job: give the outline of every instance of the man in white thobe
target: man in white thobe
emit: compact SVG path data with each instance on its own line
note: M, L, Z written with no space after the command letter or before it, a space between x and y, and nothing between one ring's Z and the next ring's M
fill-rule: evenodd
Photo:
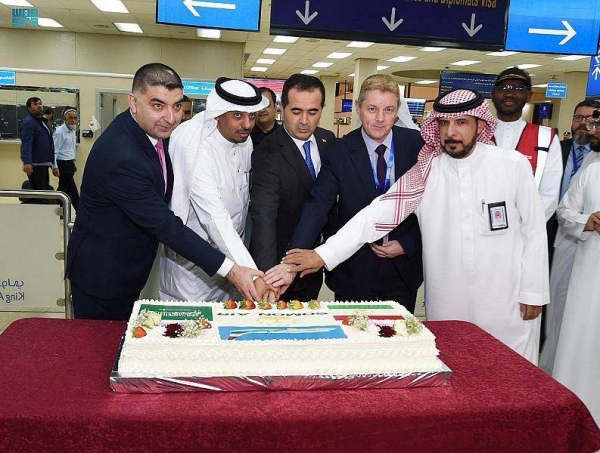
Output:
M548 303L547 243L543 210L529 164L522 154L490 145L496 122L487 103L478 93L468 90L454 90L435 100L433 113L422 123L422 134L426 144L420 152L418 163L386 193L360 212L335 235L314 251L291 250L285 259L285 263L298 265L296 270L306 273L324 264L329 269L338 265L354 253L363 243L375 241L409 215L414 208L422 231L427 320L464 320L478 325L532 362L537 364L541 306Z
M574 239L577 243L573 269L569 283L566 304L559 337L552 376L573 391L586 405L597 423L600 424L600 387L599 383L600 365L600 356L598 349L600 342L600 277L600 264L600 161L587 166L568 190L557 210L559 224L567 235ZM589 124L591 134L600 136L600 122Z
M169 148L172 160L175 180L171 208L192 230L238 264L252 268L257 268L243 242L244 231L248 209L250 166L250 161L253 145L249 137L255 121L255 113L267 106L269 102L253 85L240 80L220 78L208 97L206 110L180 126L173 133ZM166 247L160 259L160 297L164 300L223 300L233 297L234 287L224 278L217 275L210 277L204 271Z
M557 345L561 329L561 325L566 304L567 294L577 247L578 240L566 232L564 228L559 225L554 243L554 256L550 276L550 303L546 312L545 328L546 338L540 357L540 368L552 375ZM574 111L572 127L573 143L568 153L561 189L561 201L569 187L573 184L585 168L595 162L600 162L600 140L596 136L589 133L586 126L593 121L593 112L600 109L600 102L596 100L584 100L578 104Z

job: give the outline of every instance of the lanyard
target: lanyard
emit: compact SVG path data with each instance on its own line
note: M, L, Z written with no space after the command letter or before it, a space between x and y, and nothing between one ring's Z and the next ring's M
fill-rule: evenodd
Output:
M578 171L579 167L576 156L575 147L576 146L572 145L571 153L573 162L573 172L575 173Z
M386 177L384 183L384 188L380 187L379 181L378 181L376 169L376 164L372 169L376 188L382 193L385 193L390 186L390 181L391 171L393 167L394 163L395 155L395 149L394 144L392 139L387 167L386 173Z

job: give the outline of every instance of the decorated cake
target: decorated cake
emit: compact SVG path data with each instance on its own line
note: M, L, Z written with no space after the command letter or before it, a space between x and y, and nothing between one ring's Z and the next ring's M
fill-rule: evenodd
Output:
M118 372L121 377L163 377L288 376L327 376L425 372L434 373L442 370L443 364L438 358L434 335L403 307L393 302L280 302L276 304L228 301L224 303L190 302L170 302L141 300L136 302L126 330L118 363Z

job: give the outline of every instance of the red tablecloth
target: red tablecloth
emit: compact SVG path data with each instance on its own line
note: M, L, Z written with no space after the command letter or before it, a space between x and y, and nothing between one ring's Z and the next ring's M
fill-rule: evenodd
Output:
M110 391L109 377L125 323L113 322L44 319L25 319L13 323L0 337L0 451L22 451L91 452L95 451L178 452L192 451L255 452L438 452L586 452L600 449L600 431L582 402L571 392L474 325L461 322L432 322L427 324L437 337L442 360L454 371L448 387L380 390L141 394L116 394Z

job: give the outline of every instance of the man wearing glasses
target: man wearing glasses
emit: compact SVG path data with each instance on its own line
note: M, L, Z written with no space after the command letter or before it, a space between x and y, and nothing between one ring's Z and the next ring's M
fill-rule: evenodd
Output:
M498 75L495 86L492 92L492 101L497 111L498 125L494 136L497 146L506 149L515 149L525 155L531 164L547 221L553 216L558 204L559 193L563 168L561 149L556 129L529 123L521 118L525 104L531 100L531 79L528 73L516 67L505 70Z
M564 227L555 229L556 239L553 243L554 253L550 277L550 301L546 314L545 333L546 340L544 344L540 358L540 367L549 373L553 372L555 357L561 331L562 321L567 304L567 295L571 280L577 247L579 241L567 232ZM572 126L573 141L562 141L565 163L565 169L561 189L561 202L568 189L574 185L584 170L592 164L600 161L600 100L584 100L577 105L574 112ZM558 227L555 217L552 222Z

